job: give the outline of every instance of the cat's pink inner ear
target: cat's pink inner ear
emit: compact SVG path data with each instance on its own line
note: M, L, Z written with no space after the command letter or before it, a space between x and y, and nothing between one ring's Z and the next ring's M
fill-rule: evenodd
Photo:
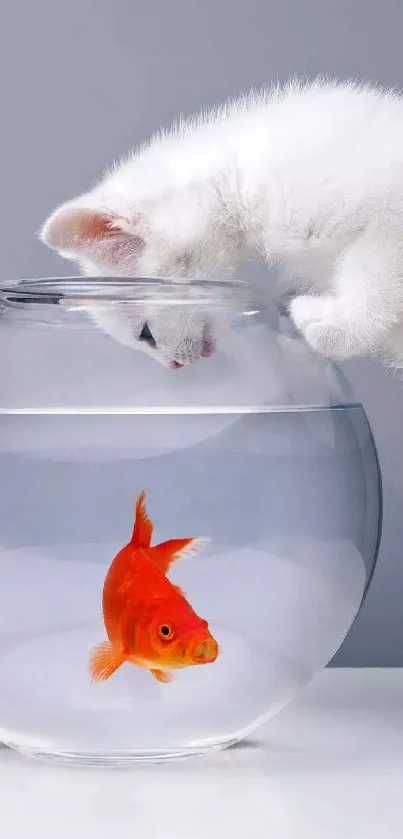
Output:
M57 211L46 223L42 232L42 239L49 247L57 249L74 250L78 247L80 249L88 243L102 239L114 233L111 225L112 219L95 211L79 208L67 208Z
M50 248L81 256L97 257L112 264L119 262L120 252L124 251L126 257L131 253L135 256L140 254L144 247L144 241L138 236L119 228L119 218L92 209L72 207L65 207L55 212L44 225L41 236L43 242Z

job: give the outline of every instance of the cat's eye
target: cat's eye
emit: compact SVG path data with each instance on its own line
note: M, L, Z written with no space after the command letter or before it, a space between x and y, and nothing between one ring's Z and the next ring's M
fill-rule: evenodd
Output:
M165 623L167 624L162 624L159 628L159 634L162 639L167 641L172 639L174 635L174 630L171 624Z
M144 342L153 347L155 347L156 343L147 323L144 323L141 331L139 336L139 340Z

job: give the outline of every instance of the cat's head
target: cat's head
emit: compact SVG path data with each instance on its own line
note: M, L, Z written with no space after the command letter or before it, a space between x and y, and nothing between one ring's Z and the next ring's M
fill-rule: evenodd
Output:
M182 190L166 190L148 199L129 200L125 190L114 190L108 180L102 186L57 208L46 221L40 233L41 241L64 257L74 261L85 276L102 277L154 277L185 282L190 279L220 275L231 272L239 260L238 247L220 228L222 221L219 211L210 205L217 197L193 187ZM147 353L164 365L174 369L212 354L220 342L223 332L222 319L192 307L190 314L169 309L151 309L144 305L144 310L128 310L113 314L111 310L89 307L88 312L101 328L121 343Z
M209 358L218 348L228 331L228 321L217 309L213 311L197 304L168 306L145 301L140 304L137 302L134 306L129 303L114 305L88 305L83 307L98 327L121 344L143 352L152 357L162 365L172 370L178 369L195 362L202 358Z

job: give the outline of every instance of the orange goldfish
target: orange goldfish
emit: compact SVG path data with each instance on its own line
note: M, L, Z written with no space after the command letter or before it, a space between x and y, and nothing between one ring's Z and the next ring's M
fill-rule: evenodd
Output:
M108 640L93 649L90 656L90 669L93 681L106 680L125 662L149 669L152 675L160 682L169 682L173 677L165 671L215 662L219 651L218 645L209 630L207 621L199 617L191 607L181 589L170 582L166 575L171 565L177 560L186 556L194 556L202 549L208 540L191 538L175 539L151 547L153 525L147 514L145 503L145 491L137 498L134 526L130 542L117 553L106 576L103 589L103 617Z

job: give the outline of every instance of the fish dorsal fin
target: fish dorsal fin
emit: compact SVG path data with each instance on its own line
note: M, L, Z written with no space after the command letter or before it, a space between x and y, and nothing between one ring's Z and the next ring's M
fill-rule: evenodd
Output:
M150 546L153 530L153 525L146 511L146 494L143 490L138 497L135 510L135 520L131 540L131 544L136 547L148 548Z
M170 540L155 546L150 551L150 557L156 566L166 575L169 570L170 566L175 562L180 559L197 555L207 545L210 540L207 538L200 537L198 538L176 539Z

